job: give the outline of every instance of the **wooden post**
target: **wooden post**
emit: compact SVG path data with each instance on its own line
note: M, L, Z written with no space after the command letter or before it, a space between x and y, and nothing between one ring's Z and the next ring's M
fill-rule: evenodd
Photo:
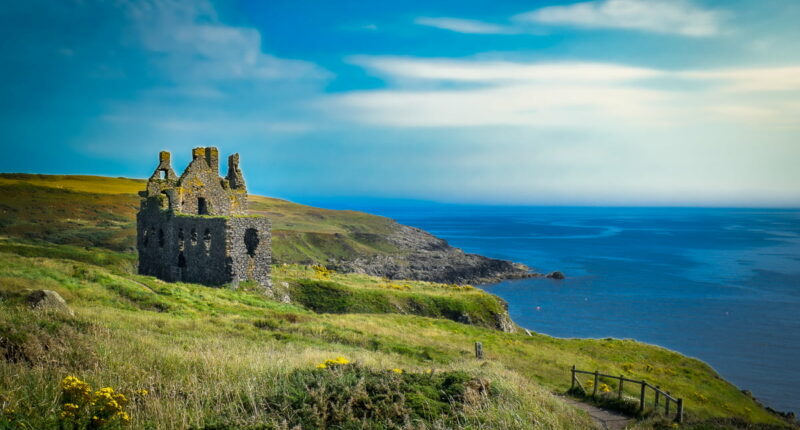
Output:
M640 401L640 405L639 409L640 413L644 411L645 405L646 384L646 382L642 380L641 384Z
M679 398L678 400L677 398L677 410L676 419L675 417L676 422L681 423L683 422L683 399Z
M668 416L670 412L670 398L668 397L666 398L665 411L665 416Z
M573 365L571 371L572 378L571 381L571 392L575 387L575 372L576 368L575 365Z
M599 372L597 369L594 374L594 384L592 397L595 398L597 394L599 381Z
M658 410L659 404L660 390L660 386L656 386L656 389L654 390L655 394L654 404L653 408Z
M475 354L477 359L483 359L483 354L482 343L480 342L475 342Z
M620 380L618 390L618 399L622 399L623 388L624 380L624 376L622 375L620 375Z

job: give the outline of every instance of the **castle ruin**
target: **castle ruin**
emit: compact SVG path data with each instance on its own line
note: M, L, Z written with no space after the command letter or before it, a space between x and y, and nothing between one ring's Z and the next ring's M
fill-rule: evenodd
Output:
M237 154L229 156L227 176L222 179L219 174L219 153L216 147L193 148L192 160L179 178L172 169L170 152L160 151L158 167L148 181L146 190L139 193L142 198L137 218L137 245L139 256L139 274L154 276L169 282L183 281L215 286L249 280L264 286L269 286L271 255L270 221L264 217L247 215L247 193Z

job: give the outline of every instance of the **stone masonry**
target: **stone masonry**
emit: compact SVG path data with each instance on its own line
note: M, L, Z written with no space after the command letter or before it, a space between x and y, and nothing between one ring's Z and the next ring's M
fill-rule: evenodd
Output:
M270 221L264 217L247 215L247 193L243 177L238 165L240 157L236 154L229 156L227 176L223 179L219 175L218 148L193 148L192 160L179 178L172 169L170 152L162 151L159 156L159 165L148 181L146 190L141 192L141 206L137 218L137 245L139 256L139 274L155 276L169 282L184 281L216 286L250 280L267 287L270 282L271 247Z

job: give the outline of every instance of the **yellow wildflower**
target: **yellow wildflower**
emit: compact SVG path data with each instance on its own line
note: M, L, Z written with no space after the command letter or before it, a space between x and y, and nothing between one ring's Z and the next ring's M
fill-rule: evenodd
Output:
M394 373L400 374L404 373L403 369L395 368L390 370Z
M149 393L150 392L146 389L141 389L136 392L138 395L143 397L148 395Z
M91 394L91 387L85 382L74 376L66 376L61 382L61 387L65 396L71 400L88 400Z
M339 356L334 359L325 360L327 364L338 364L343 365L348 364L351 362L349 360L344 357Z
M128 422L130 421L130 417L128 413L123 411L119 411L121 412L117 412L116 415L117 416L124 422Z
M316 366L316 368L324 369L330 367L334 367L336 366L349 364L351 362L347 358L339 356L333 359L328 359L321 363Z
M610 386L604 383L600 385L599 388L601 392L610 392L611 390Z

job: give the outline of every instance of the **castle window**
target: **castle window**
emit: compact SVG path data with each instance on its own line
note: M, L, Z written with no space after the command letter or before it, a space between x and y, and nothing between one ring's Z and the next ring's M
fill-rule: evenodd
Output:
M170 209L171 207L171 200L169 194L165 191L160 192L163 196L163 197L161 201L161 205L162 209Z
M143 245L146 246L148 245L149 239L148 231L147 229L143 229L142 235L143 237Z
M244 240L248 255L252 257L254 256L259 244L258 234L257 230L252 228L248 228L245 232L244 236Z
M167 170L165 169L161 169L159 173L160 173L160 179L164 180L167 179Z
M155 239L156 232L154 227L150 227L148 235L148 237L152 237L154 241ZM153 247L155 244L154 242L154 244ZM149 240L148 241L149 243Z
M206 199L202 197L201 197L199 198L198 199L198 214L201 215L207 215L208 213L208 209Z
M164 233L162 229L159 229L158 232L158 237L159 247L163 248L165 242Z
M208 253L209 255L211 248L211 233L209 229L205 229L203 237L204 247L207 255Z
M197 245L198 241L198 238L196 229L192 228L190 234L190 238L192 246L193 245Z
M181 268L186 268L187 266L186 259L183 253L184 252L180 252L178 258L178 267Z
M178 233L178 241L179 249L181 252L184 248L185 244L185 240L183 228L179 228Z

